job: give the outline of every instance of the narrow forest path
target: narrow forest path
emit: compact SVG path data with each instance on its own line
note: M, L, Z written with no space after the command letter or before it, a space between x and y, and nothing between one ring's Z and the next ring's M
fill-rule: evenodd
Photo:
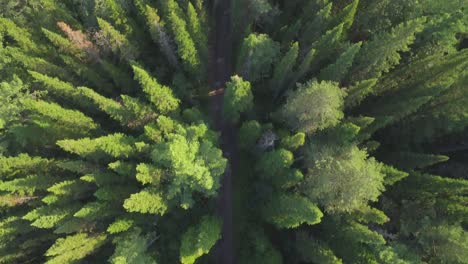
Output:
M225 172L222 182L222 186L219 192L217 207L218 214L223 218L222 238L218 243L217 248L216 263L229 264L235 263L234 245L233 238L233 216L232 175L235 175L235 169L238 164L237 145L237 137L236 128L223 120L222 111L223 107L224 85L230 78L232 71L231 67L232 45L231 18L230 14L231 4L231 0L216 0L214 10L215 26L211 36L211 43L212 49L210 60L210 77L211 87L210 98L211 116L216 129L221 132L221 145L224 155L228 160L229 164Z

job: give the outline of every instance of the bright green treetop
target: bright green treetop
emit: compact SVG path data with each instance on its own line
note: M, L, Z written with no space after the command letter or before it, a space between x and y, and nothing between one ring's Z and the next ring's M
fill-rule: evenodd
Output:
M236 75L236 76L231 77L231 81L226 83L226 86L224 94L224 107L223 112L226 119L236 122L240 118L240 114L248 111L253 108L253 95L251 91L251 86L249 82L244 80L240 77Z
M297 90L289 94L286 104L283 106L280 113L283 120L294 130L310 134L318 130L322 130L335 125L342 119L344 115L342 111L343 105L343 98L345 94L335 83L329 82L318 82L312 81L299 86Z

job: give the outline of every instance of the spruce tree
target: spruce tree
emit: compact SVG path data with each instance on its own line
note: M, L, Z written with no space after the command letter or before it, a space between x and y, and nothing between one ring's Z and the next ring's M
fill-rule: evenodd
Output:
M224 104L223 113L225 118L234 122L239 119L239 115L252 109L253 107L253 96L251 90L249 81L245 81L240 77L236 75L236 76L231 77L231 82L226 83L226 90L224 94Z
M334 82L309 82L299 86L297 90L291 93L288 97L286 103L281 110L281 115L283 119L293 130L309 133L324 129L328 127L336 125L343 116L342 112L344 92L339 89Z

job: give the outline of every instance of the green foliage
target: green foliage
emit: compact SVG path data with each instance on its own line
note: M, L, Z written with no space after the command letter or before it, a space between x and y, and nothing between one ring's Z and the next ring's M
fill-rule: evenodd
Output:
M114 253L109 260L112 264L128 264L132 263L139 264L155 264L157 263L146 251L150 243L151 235L142 235L141 230L137 229L133 229L117 237L112 242L117 245Z
M383 0L374 1L368 0L361 0L359 8L356 17L355 25L363 34L370 35L385 31L389 31L391 27L401 23L421 16L422 9L429 7L429 3L436 1L430 0L421 2L400 0L393 1Z
M9 19L4 17L0 17L0 36L7 36L14 40L15 44L26 51L37 51L37 47L35 43L31 39L31 34L25 29L20 27L13 21Z
M420 232L424 228L441 222L458 223L462 222L466 219L467 211L464 205L465 200L464 196L466 192L468 184L465 180L446 178L438 176L413 172L413 173L398 184L398 196L394 198L402 201L400 211L403 213L399 216L402 220L400 228L400 233L406 236ZM412 187L418 186L417 190Z
M308 6L303 10L312 10L317 11L313 19L309 21L308 15L305 11L303 14L303 20L308 21L304 26L304 31L301 37L301 43L304 44L309 45L315 42L319 38L321 34L325 32L330 22L331 18L332 7L333 7L332 3L327 3L324 1L323 3L319 4L312 2L309 3L309 5L316 5L313 7Z
M67 54L73 55L73 56L83 60L85 60L87 56L86 52L78 47L71 41L69 39L49 30L42 28L44 35L48 38L50 42L56 46L59 50Z
M291 136L286 137L281 139L280 145L285 148L289 150L293 151L299 148L305 144L305 140L306 136L305 133L300 133L302 132L298 133L297 133Z
M136 168L137 171L136 178L138 181L145 185L146 184L158 185L164 173L162 170L154 166L148 164L140 163Z
M93 139L88 138L84 138L76 140L61 140L57 142L57 145L68 152L73 153L88 159L95 160L108 157L121 158L127 158L136 153L135 140L134 138L120 133L113 134Z
M21 111L22 107L22 103L28 96L28 95L22 81L16 76L9 82L1 82L0 85L0 129L2 129L8 124L13 121L16 121L20 116Z
M197 259L203 255L209 253L210 250L221 237L221 227L222 223L220 219L212 216L204 216L199 223L195 226L191 227L183 234L181 243L180 252L180 260L182 264L190 264L195 263L196 259Z
M283 262L281 254L272 244L268 238L265 233L260 227L255 226L248 229L245 235L247 236L246 243L242 245L243 247L239 258L241 263L250 264L260 263L262 262L274 264L282 264Z
M299 45L296 41L282 58L279 62L274 69L273 77L270 84L270 88L276 95L280 92L287 81L290 80L292 73L294 65L295 66L299 51Z
M311 143L308 147L307 157L308 171L303 188L308 197L325 207L326 211L333 213L346 212L351 212L365 204L369 201L376 201L378 197L383 190L383 180L384 176L381 172L381 165L372 158L369 158L366 152L357 148L356 146L342 147L320 143Z
M158 10L147 5L142 8L142 13L144 14L147 26L149 29L153 41L157 43L170 64L175 67L179 69L179 63L176 56L174 47L172 45L169 37L163 26L163 24L158 14Z
M296 81L302 80L304 76L306 76L309 71L310 73L310 69L313 62L316 56L317 51L314 49L310 49L306 54L304 58L298 67L298 69L295 75L294 74L294 79L293 83L298 82Z
M40 157L32 157L27 154L23 153L16 156L8 157L0 156L0 179L11 179L20 176L25 176L30 175L36 173L49 173L53 170L55 161L44 158Z
M137 57L137 49L133 45L126 37L125 35L120 32L111 24L107 21L103 19L98 17L97 20L102 33L103 37L107 41L108 45L113 53L120 57L122 60L126 60L130 61Z
M321 220L323 214L318 207L307 199L298 195L276 194L270 199L262 210L263 219L275 225L279 228L289 228L287 229L295 228L303 224L312 225L318 224Z
M44 191L56 180L53 176L32 174L23 178L19 178L8 181L0 182L0 191L16 194L23 195L32 195L37 192Z
M67 217L71 216L77 208L75 206L71 206L68 208L56 208L53 206L43 206L45 207L40 207L31 211L23 217L23 219L31 221L31 225L40 228L51 228L56 226L59 222Z
M336 25L342 23L343 23L343 31L346 32L350 29L353 23L354 23L355 17L360 0L353 0L350 4L345 7L337 14L336 15L331 23L332 25Z
M197 12L191 2L188 2L187 11L187 22L188 30L196 45L197 50L200 57L202 61L206 61L208 58L208 43L206 30L206 26L203 22L204 17Z
M237 63L236 70L243 78L253 83L263 78L267 74L268 74L276 61L280 51L280 47L278 43L274 41L265 34L251 34L244 39L242 45Z
M192 27L192 31L198 27L195 25L187 25L187 23L183 17L179 16L180 12L180 8L178 4L175 0L168 0L163 3L165 10L166 19L168 23L170 29L173 34L175 42L177 46L177 52L183 63L184 67L194 78L199 80L203 78L200 75L204 74L201 67L202 62L199 54L197 51L196 46L194 40L190 35L188 27ZM201 42L198 43L202 44Z
M384 247L379 253L378 260L382 263L393 263L406 264L415 263L419 264L423 263L418 256L413 253L414 252L409 252L409 249L405 246L401 244L395 244L390 247Z
M58 239L54 245L48 249L45 255L51 258L45 263L51 264L60 263L68 263L81 260L98 248L106 241L106 236L102 235L90 236L84 233L80 233L75 235L74 235L63 238Z
M409 174L406 172L400 171L395 168L391 166L385 165L382 166L381 172L385 175L384 182L387 185L392 185L398 181L408 176Z
M424 253L425 257L431 260L430 263L467 263L468 237L468 233L461 226L439 225L426 228L419 237L418 241Z
M335 63L330 65L323 69L320 73L320 79L325 80L333 81L335 82L339 82L343 80L353 63L354 58L361 48L362 42L359 42L349 47L346 51L342 53Z
M82 106L86 106L81 97L78 90L73 86L69 83L61 81L60 79L47 76L38 72L33 71L29 71L30 74L34 79L43 84L46 89L55 96L69 100L77 104Z
M346 98L345 99L345 104L346 108L349 108L360 104L365 97L373 92L373 88L376 84L377 83L377 79L368 79L370 80L361 81L350 87L347 92L348 94Z
M241 263L368 263L372 264L467 263L467 159L468 98L466 89L468 64L466 0L290 0L286 1L234 0L229 7L223 1L183 0L94 0L45 0L27 1L0 0L0 263L224 263L231 256ZM222 236L220 248L225 248L224 231L234 233L233 249L223 256L212 249ZM207 93L223 79L231 75L222 97ZM223 189L220 182L228 163L223 154L232 162ZM230 217L231 201L234 218L221 228L222 217ZM220 124L219 131L210 130L210 124ZM212 216L217 210L221 218Z
M125 201L123 205L125 209L129 212L136 212L154 214L164 215L168 207L165 200L157 190L153 189L145 189L138 193L133 194L127 199Z
M189 88L206 85L205 80L208 51L206 6L201 2L164 1L155 5L162 10L163 20L158 15L159 11L147 1L96 0L92 2L44 0L14 4L8 0L0 5L3 14L16 14L0 20L0 74L1 80L0 153L0 263L64 263L87 262L136 263L177 262L181 225L190 226L187 216L199 215L195 205L202 201L207 212L213 210L210 200L220 187L220 180L227 163L218 147L217 136L204 122L205 114L197 108L199 104L187 96L194 94ZM146 38L139 22L145 22L149 32ZM179 61L190 74L188 79L180 69ZM162 84L173 81L176 90ZM166 68L165 58L173 65L171 69ZM175 93L183 95L184 102L175 97ZM157 80L151 75L153 71L159 75ZM153 243L158 239L170 243ZM160 45L155 50L152 41ZM137 81L142 89L135 89ZM173 41L178 53L174 52Z
M134 223L135 222L130 219L118 219L110 225L109 226L107 229L107 232L111 234L119 233L127 231L133 226Z
M171 172L171 181L168 187L167 198L172 199L177 196L180 200L180 205L184 208L192 207L193 201L190 193L186 193L186 189L197 191L209 197L215 195L219 185L220 178L226 166L226 161L222 156L221 151L215 147L214 142L210 140L207 127L203 124L189 126L185 128L178 126L173 123L174 127L166 135L167 141L156 144L152 152L152 158L155 163L160 165ZM164 121L161 117L158 121Z
M311 67L310 71L314 72L331 57L335 56L337 52L341 45L341 41L343 37L343 22L332 29L328 31L312 44L312 49L316 51L316 55L313 60L310 67Z
M177 98L175 98L170 88L166 86L159 84L156 79L152 78L145 70L133 64L133 70L135 75L135 79L139 82L144 92L149 96L149 100L153 103L160 114L166 114L177 110L179 106L180 102Z
M231 77L231 81L226 83L226 86L224 94L224 98L223 113L225 118L234 122L238 121L240 117L240 114L247 112L253 108L253 97L250 84L248 81L245 81L240 77L236 75Z
M400 62L401 57L399 52L409 50L409 45L412 44L415 39L415 34L422 31L425 18L421 18L419 19L411 20L392 29L392 31L388 33L379 34L370 41L363 44L362 48L356 58L356 67L353 68L351 75L354 82L380 77L382 74L387 72Z
M308 262L328 264L343 264L342 260L335 256L332 250L327 245L316 240L312 237L310 237L305 233L299 233L297 241L297 249L302 260Z
M281 112L282 119L287 123L289 127L296 131L304 132L309 134L335 125L342 119L344 114L342 113L344 92L334 83L330 82L307 82L306 84L300 85L297 90L293 92L288 96L286 104L282 107Z
M31 111L31 117L38 126L46 128L46 126L54 127L62 133L63 133L63 137L70 137L70 138L89 135L91 131L98 129L98 125L91 118L76 110L66 109L55 103L50 103L40 100L25 100L23 103L24 110Z
M272 176L279 173L283 170L287 168L292 165L293 161L293 153L284 149L280 149L265 153L258 162L255 168L263 173L263 174Z
M437 155L427 154L408 152L401 152L397 153L389 153L386 159L389 163L393 164L398 167L405 170L415 169L419 169L431 166L449 160L449 157L442 155Z
M240 146L246 149L250 148L255 145L257 141L260 137L262 133L262 128L259 122L255 120L249 120L251 121L244 122L239 130L239 142Z

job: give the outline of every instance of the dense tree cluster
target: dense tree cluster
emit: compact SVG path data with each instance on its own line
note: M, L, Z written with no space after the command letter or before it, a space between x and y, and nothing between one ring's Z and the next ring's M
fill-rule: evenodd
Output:
M254 260L268 252L273 259L269 263L467 263L466 249L468 245L467 218L467 151L466 142L468 109L466 104L468 63L467 37L468 21L466 1L425 1L312 0L270 1L261 11L241 0L236 0L233 11L234 33L237 41L235 74L249 80L254 98L254 111L244 116L239 129L238 140L243 162L255 168L253 172L239 168L237 189L243 191L242 207L238 213L249 217L238 217L246 224L240 231L238 249L244 262L250 255ZM254 225L261 240L251 240ZM270 144L265 145L265 135L275 134ZM250 1L259 4L267 1Z
M228 13L215 13L224 0L129 0L46 0L24 1L1 0L0 5L0 263L217 263L226 222L233 222L234 246L228 256L240 263L338 263L451 263L468 263L468 23L467 0L231 0ZM224 172L233 172L233 220L220 213L223 200L219 199ZM233 69L220 97L208 91L216 66ZM232 50L224 50L222 59L213 56L226 47L219 47L219 34L232 42ZM230 18L230 29L220 29L216 17ZM209 107L209 102L222 99L220 108ZM225 150L235 144L236 153ZM217 122L226 129L215 130Z
M20 2L3 0L0 22L1 83L0 150L0 263L74 263L78 262L101 263L169 263L192 263L202 255L208 253L220 236L221 221L214 217L214 202L227 163L219 147L218 137L196 103L186 99L206 91L206 71L203 66L207 61L206 5L202 2L162 1L66 1L43 0Z

